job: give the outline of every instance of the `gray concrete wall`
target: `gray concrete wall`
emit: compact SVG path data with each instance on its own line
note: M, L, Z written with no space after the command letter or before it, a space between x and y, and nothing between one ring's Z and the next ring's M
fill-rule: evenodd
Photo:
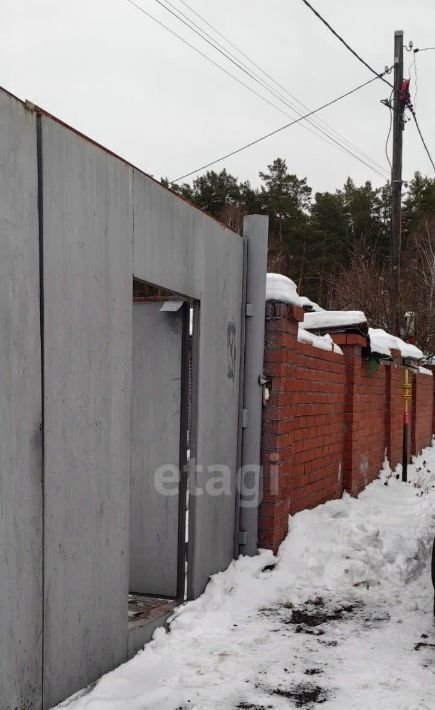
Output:
M41 701L42 551L41 436L41 392L39 280L36 137L35 116L17 100L0 90L0 710L9 710L13 708L39 710Z
M190 536L194 545L192 554L193 574L189 588L189 597L195 597L202 593L211 574L226 568L233 556L235 525L235 490L237 470L237 447L242 286L243 260L243 248L242 239L231 232L221 230L219 238L216 229L206 229L205 234L205 250L202 274L202 295L200 309L198 370L198 437L197 460L202 469L198 469L191 482L192 486L199 487L205 494L192 497L192 524ZM215 473L212 467L217 466L230 471L231 477L224 483L226 490L223 495L208 495L206 485L220 474L218 469Z
M131 374L132 344L132 242L133 224L131 168L59 124L43 116L42 139L44 213L43 236L44 243L45 461L45 524L44 707L49 708L127 658L128 553L129 549Z

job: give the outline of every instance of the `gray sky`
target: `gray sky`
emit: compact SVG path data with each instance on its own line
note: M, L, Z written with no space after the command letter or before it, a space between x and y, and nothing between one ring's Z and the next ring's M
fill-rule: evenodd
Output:
M39 105L155 176L173 179L291 120L203 59L124 0L1 0L0 51L0 86ZM307 9L300 0L187 0L189 4L301 101L313 108L369 79L370 74ZM404 29L406 42L413 39L414 47L435 46L435 0L313 0L314 5L356 50L379 71L393 62L393 30ZM358 183L370 178L376 186L382 183L382 178L354 159L297 125L216 166L258 185L258 172L278 156L286 159L291 172L306 178L314 190L332 190L342 185L349 174ZM385 146L390 112L380 102L390 90L379 80L318 115L387 169ZM416 108L422 131L435 158L435 51L417 55L418 85ZM135 0L144 8L288 112L288 110L159 6L155 0ZM431 176L431 167L413 124L408 123L404 138L404 178L418 170ZM413 55L405 53L405 75ZM177 0L169 0L187 14L188 10Z

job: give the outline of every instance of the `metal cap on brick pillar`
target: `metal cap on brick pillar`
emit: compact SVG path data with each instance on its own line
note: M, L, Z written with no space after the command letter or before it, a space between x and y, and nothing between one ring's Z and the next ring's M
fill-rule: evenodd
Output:
M241 469L238 473L239 495L239 504L236 549L242 554L253 555L257 553L258 517L258 508L261 489L260 459L263 388L261 383L264 355L265 306L268 230L268 216L252 215L244 219L244 237L247 241L246 297L243 396L243 426L241 430Z

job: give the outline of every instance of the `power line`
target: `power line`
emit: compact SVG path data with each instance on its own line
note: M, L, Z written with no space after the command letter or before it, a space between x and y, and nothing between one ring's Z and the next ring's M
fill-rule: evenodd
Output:
M392 164L388 152L388 145L391 134L393 119L393 112L391 102L392 101L393 91L392 91L389 98L388 102L385 102L389 110L389 128L386 140L385 149L385 153L391 170L392 172Z
M411 105L408 105L409 110L410 110L415 122L419 135L433 168L433 169L435 173L435 164L428 147L426 143L420 128L415 111Z
M408 78L410 82L411 80L411 74L413 67L414 69L415 83L415 90L413 100L414 105L416 108L416 101L418 89L417 65L417 56L415 50L413 53L413 59L411 63L409 64L408 69ZM409 51L411 50L406 50Z
M192 171L177 178L170 182L175 183L189 177L195 174L239 153L261 142L266 139L275 135L309 117L347 97L375 81L377 77L369 80L349 91L315 109L314 109L304 116L302 116L289 123L284 125L230 152Z
M184 0L178 0L184 6L204 24L220 37L240 55L243 57L263 75L288 96L301 106L304 111L309 111L310 109L307 105L302 102L284 86L280 83L242 50L230 40L204 17L193 8ZM382 170L384 170L384 166L379 163L337 131L321 119L313 120L308 120L309 123L318 130L321 130L332 138L327 131L331 131L334 134L342 141L355 150L362 156ZM301 116L301 111L288 103L280 94L274 94L277 96L297 114ZM195 23L187 15L177 8L178 12L195 24L201 31L206 32ZM206 33L212 40L218 42L210 34ZM269 83L268 88L269 91L274 90ZM164 0L169 4L174 7L168 0ZM326 130L321 129L322 124Z
M160 26L165 29L171 34L176 37L186 45L220 70L246 88L252 93L264 101L284 115L289 116L289 114L254 89L239 78L227 70L206 54L193 45L167 25L158 19L133 0L126 0L130 4ZM343 149L376 173L385 180L385 174L383 174L376 168L347 149L343 145Z
M410 102L408 100L407 106L411 113L414 119L420 138L431 163L432 167L435 172L435 165L428 147L421 131L416 114L415 109L415 105L418 87L417 81L417 54L426 51L430 51L435 50L435 47L427 47L422 49L418 48L413 50L414 58L412 63L409 69L409 78L411 71L413 65L414 67L416 88L415 89L414 102L414 107Z
M289 115L285 111L278 107L271 101L270 101L238 77L227 70L209 56L196 47L180 35L167 25L154 16L133 0L126 0L127 2L178 39L194 51L234 80L238 83L246 88L251 92L285 115Z
M279 94L254 73L242 62L241 62L230 52L217 43L210 35L194 22L186 15L177 9L169 0L165 0L166 5L160 0L155 0L156 3L166 10L227 59L263 88L270 92L275 98L279 100L299 116L303 114L288 102L283 96ZM353 151L345 146L338 140L329 134L321 127L314 124L314 127L342 150L364 164L385 179L385 170L383 166L379 166L382 173L376 168L371 165L371 163L378 164L372 158L366 156L367 160L363 160ZM262 98L282 113L283 113L292 119L291 115L284 111L264 97ZM186 18L181 17L178 12ZM308 130L307 126L303 126Z
M316 16L334 35L363 65L367 68L379 79L383 81L392 88L394 88L392 84L384 77L385 72L381 74L379 73L354 50L344 39L327 21L307 0L301 0Z

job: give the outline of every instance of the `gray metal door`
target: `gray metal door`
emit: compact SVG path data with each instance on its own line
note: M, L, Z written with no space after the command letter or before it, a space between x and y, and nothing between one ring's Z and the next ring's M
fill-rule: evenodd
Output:
M180 449L182 370L183 309L173 312L162 311L162 302L138 302L133 305L133 373L131 492L130 543L130 591L134 593L173 597L177 595L180 488L177 478L180 462Z

